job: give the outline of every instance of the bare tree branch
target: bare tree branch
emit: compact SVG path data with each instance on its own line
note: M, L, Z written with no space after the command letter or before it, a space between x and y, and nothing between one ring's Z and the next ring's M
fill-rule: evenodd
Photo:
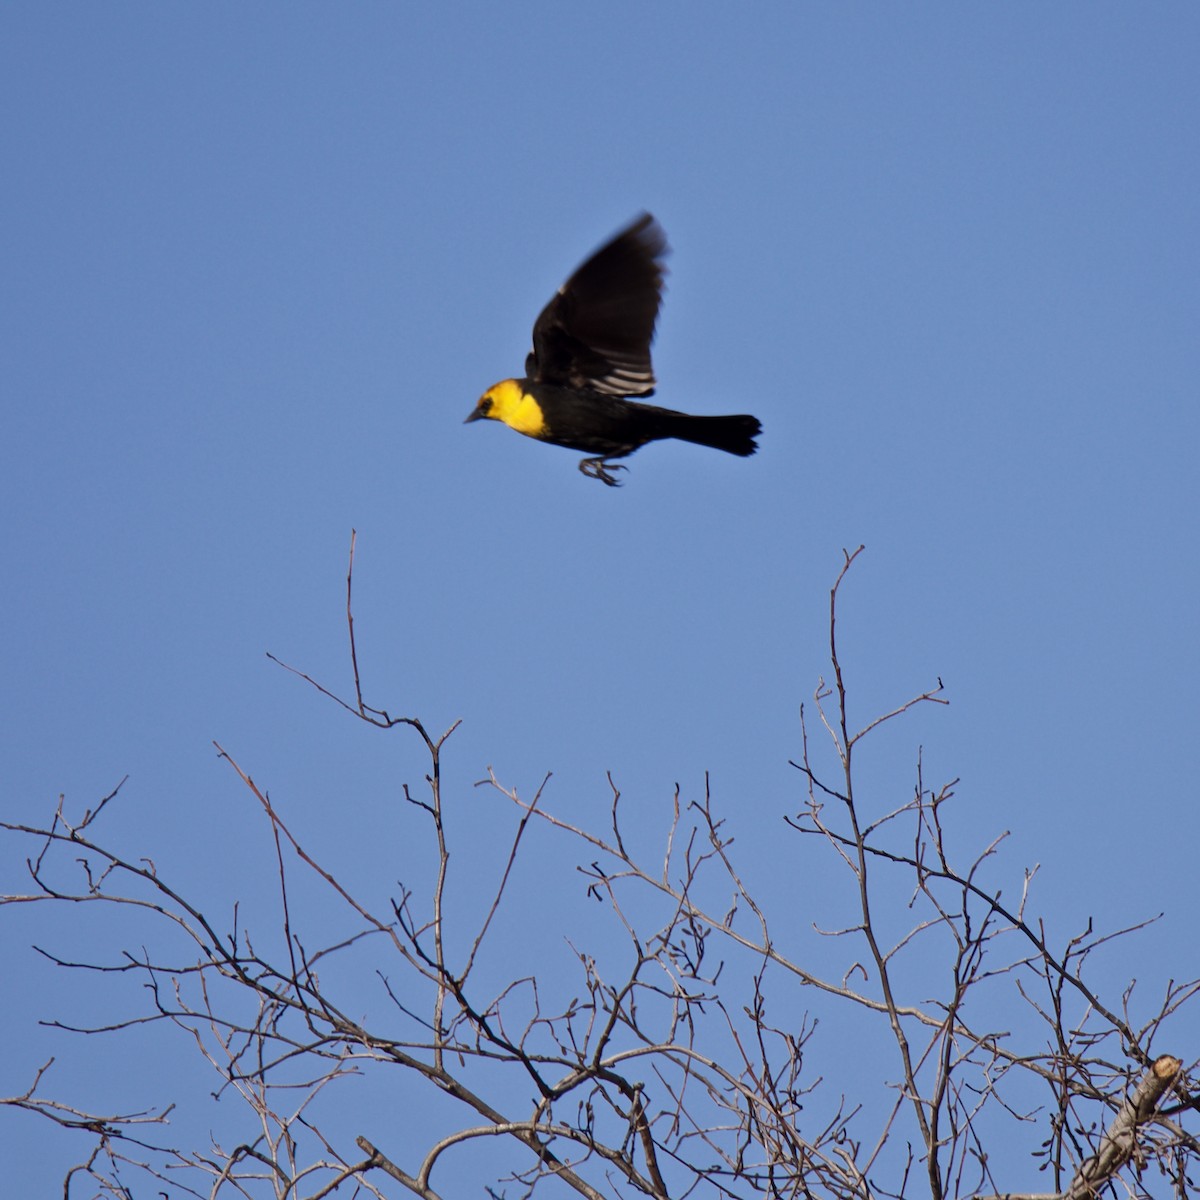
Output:
M639 833L610 774L601 829L575 825L548 807L548 774L529 800L487 771L512 833L481 846L470 823L445 822L441 755L457 723L435 738L416 717L393 717L364 698L353 605L354 534L345 589L352 695L348 700L296 668L278 664L373 730L414 729L428 758L423 790L400 789L418 829L399 861L431 863L382 907L293 834L283 811L221 745L214 745L269 826L280 904L267 921L234 895L227 929L145 855L98 832L119 798L120 784L73 823L63 797L44 827L0 822L0 829L30 845L25 881L0 903L56 905L66 920L89 905L109 933L91 959L40 949L58 968L136 984L124 1012L86 1026L47 1017L61 1035L137 1037L154 1024L177 1032L214 1074L213 1095L237 1102L237 1136L190 1144L182 1131L187 1095L133 1111L96 1112L43 1092L51 1059L28 1087L0 1104L36 1113L89 1140L90 1154L66 1172L65 1188L85 1177L101 1195L130 1196L125 1178L138 1174L172 1196L378 1197L395 1184L425 1200L463 1191L454 1173L486 1147L496 1158L494 1181L526 1197L547 1186L595 1200L713 1196L720 1200L897 1200L901 1197L1084 1200L1121 1190L1140 1198L1149 1171L1179 1200L1192 1197L1200 1144L1193 1064L1151 1050L1196 1005L1200 980L1172 980L1105 1000L1091 981L1090 963L1139 934L1143 920L1111 933L1087 926L1057 946L1035 910L1034 870L1018 871L1011 900L989 882L1001 868L1002 832L971 853L954 848L955 781L931 790L918 751L915 786L878 806L861 801L854 751L883 724L945 702L941 682L865 722L850 717L848 673L838 647L838 595L863 548L844 554L829 606L831 686L819 681L813 703L832 750L817 757L802 708L799 811L779 820L778 857L742 862L709 777L690 801L678 785L665 801L662 837ZM579 893L601 903L581 934L551 900L537 930L511 911L520 879L553 896L561 863L574 864ZM770 884L817 868L827 909L800 920ZM355 1114L349 1085L368 1075L395 1103ZM1022 1170L1016 1145L1057 1190L1042 1194L1005 1188ZM419 1146L400 1114L429 1108L447 1125ZM300 926L314 901L336 918L336 931L319 940ZM513 970L512 948L537 948L537 971ZM533 829L554 841L556 853L539 859ZM449 867L471 861L473 881Z

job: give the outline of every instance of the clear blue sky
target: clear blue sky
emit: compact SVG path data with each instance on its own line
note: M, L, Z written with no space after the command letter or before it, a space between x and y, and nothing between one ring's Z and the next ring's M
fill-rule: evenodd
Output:
M1042 907L1062 929L1167 916L1102 977L1117 989L1136 974L1149 994L1197 970L1193 878L1197 837L1200 358L1200 13L1191 5L468 5L6 5L0 12L0 394L0 614L0 803L9 818L47 818L60 791L80 810L130 775L111 827L225 906L272 895L273 881L247 866L267 831L211 741L221 741L339 866L390 882L405 875L404 846L384 838L401 781L419 785L426 766L414 738L372 736L264 658L268 650L336 687L349 687L342 606L348 537L356 527L359 647L369 700L440 729L463 718L446 752L448 800L477 815L497 799L470 786L488 767L527 793L552 770L549 806L601 822L609 771L657 821L675 780L695 794L706 770L743 847L776 851L800 799L798 710L827 666L827 603L844 547L868 546L847 584L840 635L862 721L942 678L951 708L923 710L885 735L862 765L878 812L908 798L918 744L930 782L961 776L959 830L970 847L1010 829L1006 879L1039 862ZM674 442L644 448L618 491L582 478L576 454L463 420L486 385L521 371L533 317L578 261L642 208L659 217L674 247L655 355L660 403L697 412L753 411L765 425L759 455L746 461ZM52 1052L63 1064L49 1091L111 1079L165 1098L118 1046L65 1046L34 1022L87 1007L29 947L79 938L52 911L8 910L1 925L2 1095L22 1090ZM51 1195L82 1142L10 1112L0 1133L0 1172L23 1195ZM795 845L798 921L817 920L822 886ZM4 890L21 889L22 846L4 845Z

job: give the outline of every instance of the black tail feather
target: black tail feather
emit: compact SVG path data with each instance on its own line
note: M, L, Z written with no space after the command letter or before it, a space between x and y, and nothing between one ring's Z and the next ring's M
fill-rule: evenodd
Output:
M706 416L677 413L664 413L663 432L657 436L683 440L721 450L742 457L753 455L757 448L756 437L761 433L761 422L752 415Z

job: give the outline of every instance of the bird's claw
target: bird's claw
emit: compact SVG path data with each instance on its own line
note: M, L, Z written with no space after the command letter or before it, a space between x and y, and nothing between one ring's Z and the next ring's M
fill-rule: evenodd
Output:
M624 465L608 462L601 457L596 458L587 458L580 461L579 468L584 475L598 480L611 487L621 486L620 482L609 472L619 470L628 470Z

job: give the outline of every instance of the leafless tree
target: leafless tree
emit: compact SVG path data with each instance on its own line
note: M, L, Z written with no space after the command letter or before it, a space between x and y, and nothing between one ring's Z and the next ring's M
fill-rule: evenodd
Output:
M713 795L666 797L661 842L633 835L614 780L602 829L573 824L489 773L480 783L511 809L511 841L495 851L495 887L472 926L456 904L440 764L449 736L364 702L351 605L353 542L346 591L354 699L300 676L361 721L419 737L430 764L423 789L402 796L424 819L435 869L427 887L401 888L383 911L297 839L267 792L220 747L216 747L272 829L283 928L260 940L238 916L218 921L159 873L143 847L116 846L99 831L120 789L74 818L63 801L44 828L2 824L30 845L26 890L3 896L4 905L102 906L117 937L122 916L137 914L150 936L96 961L55 960L74 971L124 974L141 982L146 1007L83 1032L96 1035L161 1023L182 1031L244 1108L241 1133L227 1144L179 1145L168 1121L173 1105L136 1112L93 1112L51 1095L47 1066L5 1103L78 1131L87 1148L66 1176L63 1195L133 1196L128 1180L140 1171L159 1194L219 1197L440 1196L455 1156L482 1167L490 1196L569 1190L584 1196L890 1198L1191 1195L1198 1150L1194 1064L1155 1045L1178 1012L1196 1019L1197 982L1169 983L1149 1005L1132 988L1107 1001L1088 984L1089 959L1138 931L1083 931L1056 946L1033 911L1031 872L1007 892L982 882L999 870L999 840L964 859L950 850L954 783L928 788L919 754L908 798L872 818L856 796L855 756L865 738L918 706L946 704L940 683L857 729L851 723L837 638L837 595L859 551L848 554L829 596L830 673L802 714L796 809L780 821L779 861L739 861ZM559 965L498 977L506 946L525 940L506 903L516 877L541 869L527 851L532 828L557 839L620 936L589 948L567 930L576 976L565 985ZM764 901L764 881L824 854L837 863L846 891L804 913ZM292 916L312 894L337 901L345 932L316 948ZM389 1099L386 1106L347 1112L346 1079L370 1074ZM454 1123L422 1145L405 1116L433 1104ZM376 974L373 998L343 965L366 955ZM817 1020L836 1023L853 1042L827 1045ZM849 922L823 930L819 917L848 905Z

